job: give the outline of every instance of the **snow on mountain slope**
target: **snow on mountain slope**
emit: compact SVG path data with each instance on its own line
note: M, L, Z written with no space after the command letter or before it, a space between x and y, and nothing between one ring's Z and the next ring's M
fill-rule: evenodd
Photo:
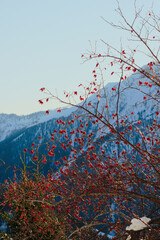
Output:
M144 77L141 73L137 72L126 79L122 81L120 87L119 110L119 116L128 115L128 120L136 121L140 118L149 119L151 115L155 114L156 111L158 111L158 106L153 98L147 101L150 98L149 95L154 96L157 92L157 87L152 84L153 86L149 88L149 83L148 78ZM46 122L54 118L66 117L76 110L74 106L69 108L64 108L61 112L57 112L57 110L52 110L48 116L45 112L39 112L24 116L18 116L14 114L0 114L0 142L6 138L13 134L17 131L36 125L40 123ZM107 116L107 111L104 106L108 105L109 113L109 120L113 123L113 116L116 112L117 100L117 96L118 83L108 83L104 88L100 90L101 99L98 98L96 93L89 97L86 102L82 102L78 105L84 105L91 111L95 111L96 107L99 112L101 112L104 108L104 112L103 114ZM160 75L160 69L159 65L155 65L153 68L155 74L159 77ZM149 66L145 66L141 68L148 72L149 70ZM92 106L88 106L88 102L91 102ZM141 86L138 81L142 81L143 83ZM148 85L143 84L148 81ZM131 112L135 113L131 117ZM115 87L116 91L111 90ZM144 100L144 96L148 97ZM99 101L98 108L97 107L98 100Z
M136 119L139 115L138 113L142 111L147 110L145 117L149 116L152 113L158 110L158 108L157 101L150 97L150 96L154 97L156 94L156 99L158 99L157 97L157 93L158 87L152 83L149 79L140 73L136 72L130 76L125 80L122 81L120 85L119 108L119 112L120 116L123 116L132 112L134 112L134 118ZM118 92L118 83L110 83L105 86L105 88L100 90L101 99L100 100L98 108L100 113L106 104L106 100L107 98L107 102L110 118L114 112L114 114L116 113L116 109ZM157 77L159 77L160 75L160 69L159 65L155 65L154 67L154 71ZM92 105L96 105L97 101L97 99L94 94L92 97L88 99L92 104ZM146 70L146 73L148 70L148 66L145 66L141 68ZM114 87L116 91L111 90L113 89ZM143 83L141 85L139 81Z
M66 134L71 141L74 148L79 147L76 139L81 138L81 131L77 133L76 129L81 129L80 125L83 125L83 129L87 134L88 137L91 133L92 143L98 141L103 136L105 140L109 138L110 129L99 121L92 121L95 119L90 119L89 116L84 114L84 111L81 107L72 117L76 120L65 126L57 123L57 119L62 118L63 123L71 120L70 115L76 110L75 106L70 108L62 109L61 113L56 110L50 111L49 116L44 112L40 112L28 115L29 116L17 116L13 114L8 115L6 114L0 114L0 159L2 159L10 165L19 164L19 156L25 148L30 148L33 142L43 143L50 138L52 134L56 129L55 138L64 141L64 135L59 134L60 130L66 127ZM160 114L155 114L158 110L158 103L155 99L145 100L143 99L145 95L149 99L149 94L154 97L155 93L158 100L160 96L157 92L158 87L153 85L150 87L144 83L149 80L140 73L134 73L121 83L120 89L119 110L118 109L119 116L120 128L124 128L131 123L136 126L138 119L142 121L141 127L143 128L155 119L160 123ZM117 117L115 117L117 107L118 83L109 83L98 93L102 96L98 98L96 93L92 95L85 101L78 104L87 108L91 112L96 113L96 111L103 114L110 123L116 126ZM55 155L46 167L46 172L50 166L54 169L58 167L53 163L66 155L66 152L64 152L60 144L56 142L57 148ZM84 141L84 145L82 151L77 152L77 158L79 156L88 149L88 141ZM107 148L108 154L113 151L116 147L113 141L110 141L110 145ZM1 169L0 176L1 176L0 181L2 181L8 176L3 173L4 169ZM67 154L68 159L70 156L74 158L73 153L68 151ZM47 154L47 148L42 148L42 154ZM132 140L137 142L138 135L136 133ZM124 124L121 124L121 119L124 119ZM82 116L77 119L74 115ZM143 84L139 85L139 81L143 81ZM112 87L117 90L113 92ZM104 150L106 142L104 139ZM104 107L108 104L108 109ZM90 101L91 105L87 106ZM30 158L28 154L28 162ZM42 136L41 140L38 139ZM62 157L59 153L61 153Z
M0 114L0 142L11 135L15 132L32 126L51 120L49 119L58 118L64 116L64 117L69 115L75 110L72 108L66 108L62 110L64 111L60 113L55 110L50 111L50 114L48 115L44 112L39 112L24 116L18 116L15 114Z

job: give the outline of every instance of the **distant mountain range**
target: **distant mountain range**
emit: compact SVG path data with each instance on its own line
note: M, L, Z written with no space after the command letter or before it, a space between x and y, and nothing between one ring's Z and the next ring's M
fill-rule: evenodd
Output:
M45 112L39 112L24 116L18 116L14 114L0 114L0 159L4 161L7 165L12 166L20 165L20 153L23 158L23 151L25 148L30 149L33 142L43 143L50 139L53 132L55 129L57 132L57 139L60 138L59 130L63 127L62 125L57 123L57 120L60 119L64 122L70 121L71 115L77 108L73 107L70 108L62 109L61 113L57 113L56 109L50 112L48 116ZM129 124L129 122L135 123L139 120L143 121L143 126L155 118L159 120L155 113L159 111L159 107L154 99L150 99L149 95L156 96L160 94L157 91L157 87L152 84L152 87L147 79L140 73L134 73L120 84L120 90L119 107L118 111L120 120L123 116L124 124ZM117 95L118 83L108 83L105 87L101 89L96 93L91 96L84 102L80 103L80 105L84 105L90 111L95 113L98 112L103 114L111 123L115 124L116 120L114 116L117 110ZM94 123L89 121L87 116L83 116L80 121L83 122L88 121L89 124L83 128L88 134L93 133L93 138L100 139L100 134L107 135L108 131L107 128L97 132L97 129L102 125L99 123ZM62 150L60 143L56 142L57 146L55 156L51 157L49 163L47 163L44 169L44 172L51 168L55 171L58 167L54 164L56 160L60 160L65 156L68 158L72 154L68 151L66 152ZM75 138L81 133L72 132L79 127L81 123L79 121L75 121L67 126L67 135L72 139L72 145L76 145ZM13 171L10 169L5 171L6 167L2 164L0 168L0 181L4 181L7 176L13 177ZM42 146L40 151L43 155L47 154L46 145ZM158 65L155 68L157 75L160 75ZM83 114L84 110L80 109L76 114ZM26 155L27 163L28 164L30 160L29 155ZM84 153L87 147L87 140L84 147ZM148 66L142 67L147 70ZM100 99L96 94L101 95ZM104 107L108 104L108 109ZM87 106L90 101L91 105ZM110 150L111 152L112 145L111 144Z

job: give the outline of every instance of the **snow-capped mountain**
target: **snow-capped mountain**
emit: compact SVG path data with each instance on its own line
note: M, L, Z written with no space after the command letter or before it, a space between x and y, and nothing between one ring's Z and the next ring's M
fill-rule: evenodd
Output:
M159 106L157 100L159 97L158 87L149 81L147 77L138 72L136 72L126 79L122 81L120 85L117 83L109 83L103 88L91 96L85 101L81 102L78 106L83 106L93 113L102 113L105 118L112 124L116 124L116 119L115 115L118 111L119 116L119 120L123 119L125 124L132 122L133 124L142 119L144 124L149 121L153 121L154 118L159 119L156 113L159 111ZM53 132L55 129L57 131L57 135L53 135L57 138L60 138L59 130L63 128L63 124L58 124L57 120L61 119L62 122L67 122L71 119L70 115L76 110L75 106L70 108L62 109L61 113L56 110L52 111L51 110L49 116L44 112L40 112L28 115L29 116L17 116L13 114L0 114L0 158L9 165L17 165L20 163L20 159L19 155L22 154L24 148L30 149L33 142L43 143L50 139ZM83 130L87 132L88 135L93 133L93 138L99 139L101 132L96 130L102 125L98 122L94 123L88 119L88 115L84 115L84 111L81 107L76 113L76 115L83 115L80 119L82 121L74 121L67 125L66 134L72 141L72 145L76 144L76 138L78 133L73 131L80 127L81 123L86 123L88 120L88 125L84 125ZM71 154L69 150L66 153L61 147L61 143L56 143L57 145L55 155L45 168L47 172L48 168L58 169L53 163L65 156L68 158ZM5 173L4 171L5 167L1 167L0 173L1 181L5 178ZM154 73L158 76L160 76L160 70L158 66L154 66ZM46 146L41 148L41 154L47 154ZM103 135L108 134L109 129L103 127ZM147 72L149 67L146 66L142 68ZM87 147L87 140L84 145L84 152ZM112 145L111 145L109 150L111 151ZM43 139L39 139L42 135ZM119 87L119 94L118 95L118 89ZM29 162L29 156L27 160Z
M156 86L149 87L149 84L148 78L146 78L140 73L134 73L124 81L121 82L120 89L121 94L120 95L119 106L120 114L122 115L130 113L130 109L135 110L134 118L137 118L136 114L137 114L146 108L149 115L154 110L149 108L154 105L149 101L144 101L143 97L147 95L152 95L156 94L157 88ZM36 125L41 123L46 122L54 118L66 117L70 115L76 108L70 107L72 108L64 108L61 113L56 110L52 110L48 116L45 112L39 112L28 115L20 116L13 114L0 114L0 142L4 140L16 132ZM104 107L104 105L108 105L110 116L111 118L113 113L115 113L115 106L117 103L117 95L118 83L108 83L103 90L102 88L99 93L101 96L100 102L97 97L97 93L93 94L92 96L87 99L86 103L91 102L95 109L98 101L99 101L98 110L101 111ZM153 70L156 71L156 75L160 76L160 68L156 65ZM148 84L144 84L140 87L139 81L141 81ZM142 69L148 70L149 66L144 66ZM112 89L116 89L115 93ZM90 111L93 107L89 107ZM83 103L79 104L82 105Z
M63 108L63 114L61 113L57 113L57 110L52 110L48 116L45 111L34 113L29 115L19 116L15 114L0 114L0 142L4 140L8 137L9 137L13 134L23 129L26 129L35 125L45 122L49 121L50 119L62 117L60 116L64 115L62 116L67 116L73 111L70 107L70 109L65 108L64 110Z

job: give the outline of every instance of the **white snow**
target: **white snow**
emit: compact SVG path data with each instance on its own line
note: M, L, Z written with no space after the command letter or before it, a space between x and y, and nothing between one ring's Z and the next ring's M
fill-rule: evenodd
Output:
M129 235L126 240L131 240L131 236Z
M99 232L98 235L100 236L104 236L106 234L102 232ZM97 232L100 230L96 229Z
M144 101L143 98L145 95L150 94L154 96L157 91L157 87L153 84L152 88L144 85L139 86L139 80L142 80L142 82L151 82L141 74L137 72L128 77L126 80L122 81L120 88L119 111L119 117L127 115L128 122L136 122L140 117L144 119L149 119L158 111L159 111L155 101L153 99L149 101ZM16 132L44 122L46 122L54 118L66 117L73 113L76 109L76 107L61 108L61 112L57 112L57 110L51 110L48 115L44 112L39 112L32 114L24 116L18 116L14 114L0 114L0 142L4 140ZM97 97L97 93L92 95L85 101L78 104L81 106L83 105L88 108L91 112L95 112L95 108L97 107L99 112L103 112L103 114L108 120L108 116L111 124L115 124L116 118L114 120L112 114L116 114L117 96L117 91L112 91L112 87L118 88L118 83L109 83L103 88L99 90L101 97L99 100L99 104L97 104L98 100ZM154 70L158 77L160 74L160 70L158 66L154 66ZM106 104L106 95L107 99L108 111L104 108ZM93 106L88 106L88 102L91 102ZM147 70L149 66L142 67ZM133 110L134 114L130 115Z
M126 227L126 230L129 231L133 230L134 231L138 231L142 230L147 227L147 225L151 220L151 219L144 216L144 217L137 219L138 218L133 218L131 221L131 225Z
M4 140L12 134L17 131L19 131L23 129L31 127L40 123L46 122L54 118L66 117L76 110L76 108L72 107L68 108L64 108L61 112L57 112L57 110L51 110L48 115L44 112L39 112L28 115L23 116L19 116L15 114L0 114L0 142Z

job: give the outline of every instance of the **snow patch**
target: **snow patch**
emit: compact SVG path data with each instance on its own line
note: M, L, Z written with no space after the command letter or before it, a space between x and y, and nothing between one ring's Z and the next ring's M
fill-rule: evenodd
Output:
M131 240L131 236L129 235L126 240Z
M131 225L126 227L126 230L129 231L133 230L134 231L138 231L142 230L147 227L147 225L151 220L151 219L144 216L145 217L143 217L139 219L133 218L131 221L132 224Z

